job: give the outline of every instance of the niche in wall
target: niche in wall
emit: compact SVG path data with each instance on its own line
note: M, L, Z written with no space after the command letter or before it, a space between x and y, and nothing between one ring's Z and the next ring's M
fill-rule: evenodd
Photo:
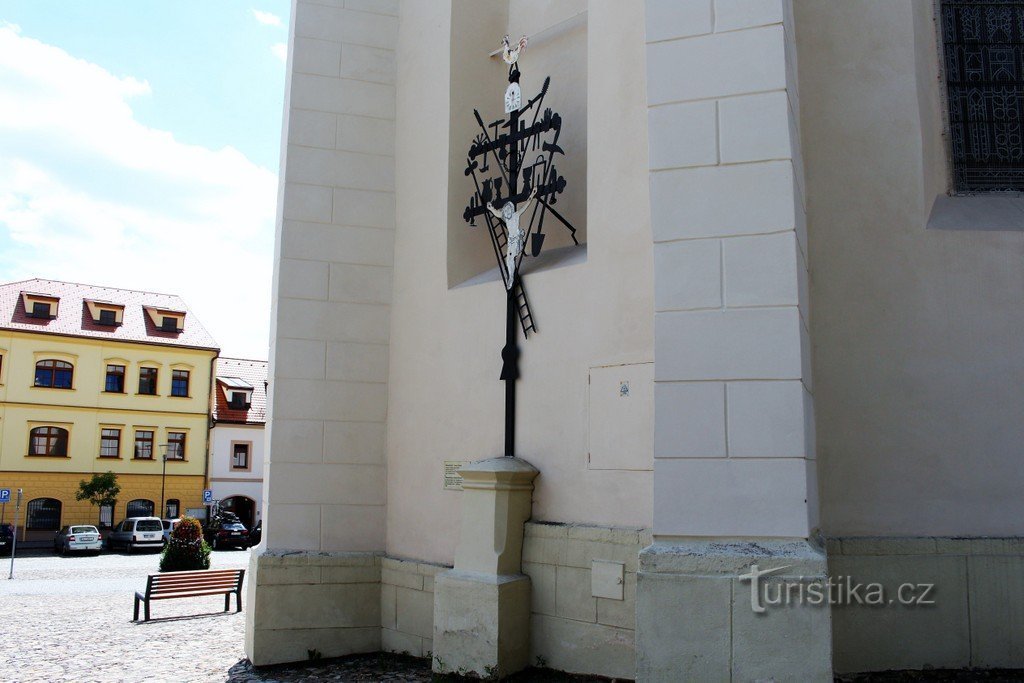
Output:
M561 115L563 122L559 145L566 154L556 156L555 165L568 184L558 199L557 209L577 230L576 236L581 246L586 244L587 102L587 30L585 1L545 2L537 0L452 0L447 249L448 287L453 287L490 271L499 279L494 252L484 221L478 219L476 228L463 221L463 212L475 189L472 178L465 175L468 148L480 130L472 111L478 110L485 125L505 117L503 103L508 71L500 56L488 56L500 46L500 38L508 33L514 42L523 34L530 36L530 42L520 61L523 104L539 93L547 76L552 80L543 105ZM545 221L544 256L574 244L567 230L549 216ZM523 269L529 271L531 257L523 261Z

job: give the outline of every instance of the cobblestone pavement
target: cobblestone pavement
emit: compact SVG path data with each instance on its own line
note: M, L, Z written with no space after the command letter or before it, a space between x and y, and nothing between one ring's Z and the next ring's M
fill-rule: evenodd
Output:
M419 683L431 680L427 661L375 655L302 666L256 669L246 660L243 647L244 613L223 612L223 597L211 596L153 603L151 622L132 623L133 593L144 588L147 574L157 572L159 554L105 553L99 556L60 557L38 552L15 560L14 580L7 580L9 559L0 557L0 680L21 683L63 681L107 683L117 681L174 682L225 681L229 682L384 681L391 683ZM249 551L213 551L211 568L247 568Z
M7 580L8 558L0 558L0 681L15 683L64 681L108 683L121 681L189 683L207 681L234 683L310 683L314 681L339 681L397 683L426 683L432 680L429 661L394 655L374 654L289 666L254 668L244 656L244 613L223 612L223 597L211 596L153 603L150 622L132 623L133 593L144 588L147 574L157 572L159 555L111 553L63 558L39 552L16 560L14 580ZM247 568L249 551L213 551L211 568ZM597 680L545 671L525 671L511 679L518 682Z

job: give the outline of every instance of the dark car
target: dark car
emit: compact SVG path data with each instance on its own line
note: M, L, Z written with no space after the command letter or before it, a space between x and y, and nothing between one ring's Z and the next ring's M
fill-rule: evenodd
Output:
M14 535L13 525L9 523L0 524L0 556L5 555L10 555L13 547Z
M208 544L215 550L230 547L245 549L249 547L250 543L248 530L236 517L232 516L215 517L204 530L204 536Z
M259 544L262 538L262 519L256 523L256 524L251 531L249 536L250 542L250 546L254 546Z

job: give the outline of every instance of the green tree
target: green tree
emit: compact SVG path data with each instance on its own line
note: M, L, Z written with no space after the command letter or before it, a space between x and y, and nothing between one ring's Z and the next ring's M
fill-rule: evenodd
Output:
M112 507L116 504L121 488L117 482L117 475L109 470L105 473L94 473L89 481L83 480L79 482L79 489L75 496L78 501L88 500L92 504L101 509L97 515L101 514L102 506L108 505Z

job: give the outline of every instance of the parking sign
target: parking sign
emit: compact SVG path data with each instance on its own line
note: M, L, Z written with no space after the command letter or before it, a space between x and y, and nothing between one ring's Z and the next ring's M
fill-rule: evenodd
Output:
M10 502L11 496L11 489L7 488L0 488L0 504L2 504Z
M213 501L213 492L209 489L205 489L203 492L203 500L204 504L211 504Z

